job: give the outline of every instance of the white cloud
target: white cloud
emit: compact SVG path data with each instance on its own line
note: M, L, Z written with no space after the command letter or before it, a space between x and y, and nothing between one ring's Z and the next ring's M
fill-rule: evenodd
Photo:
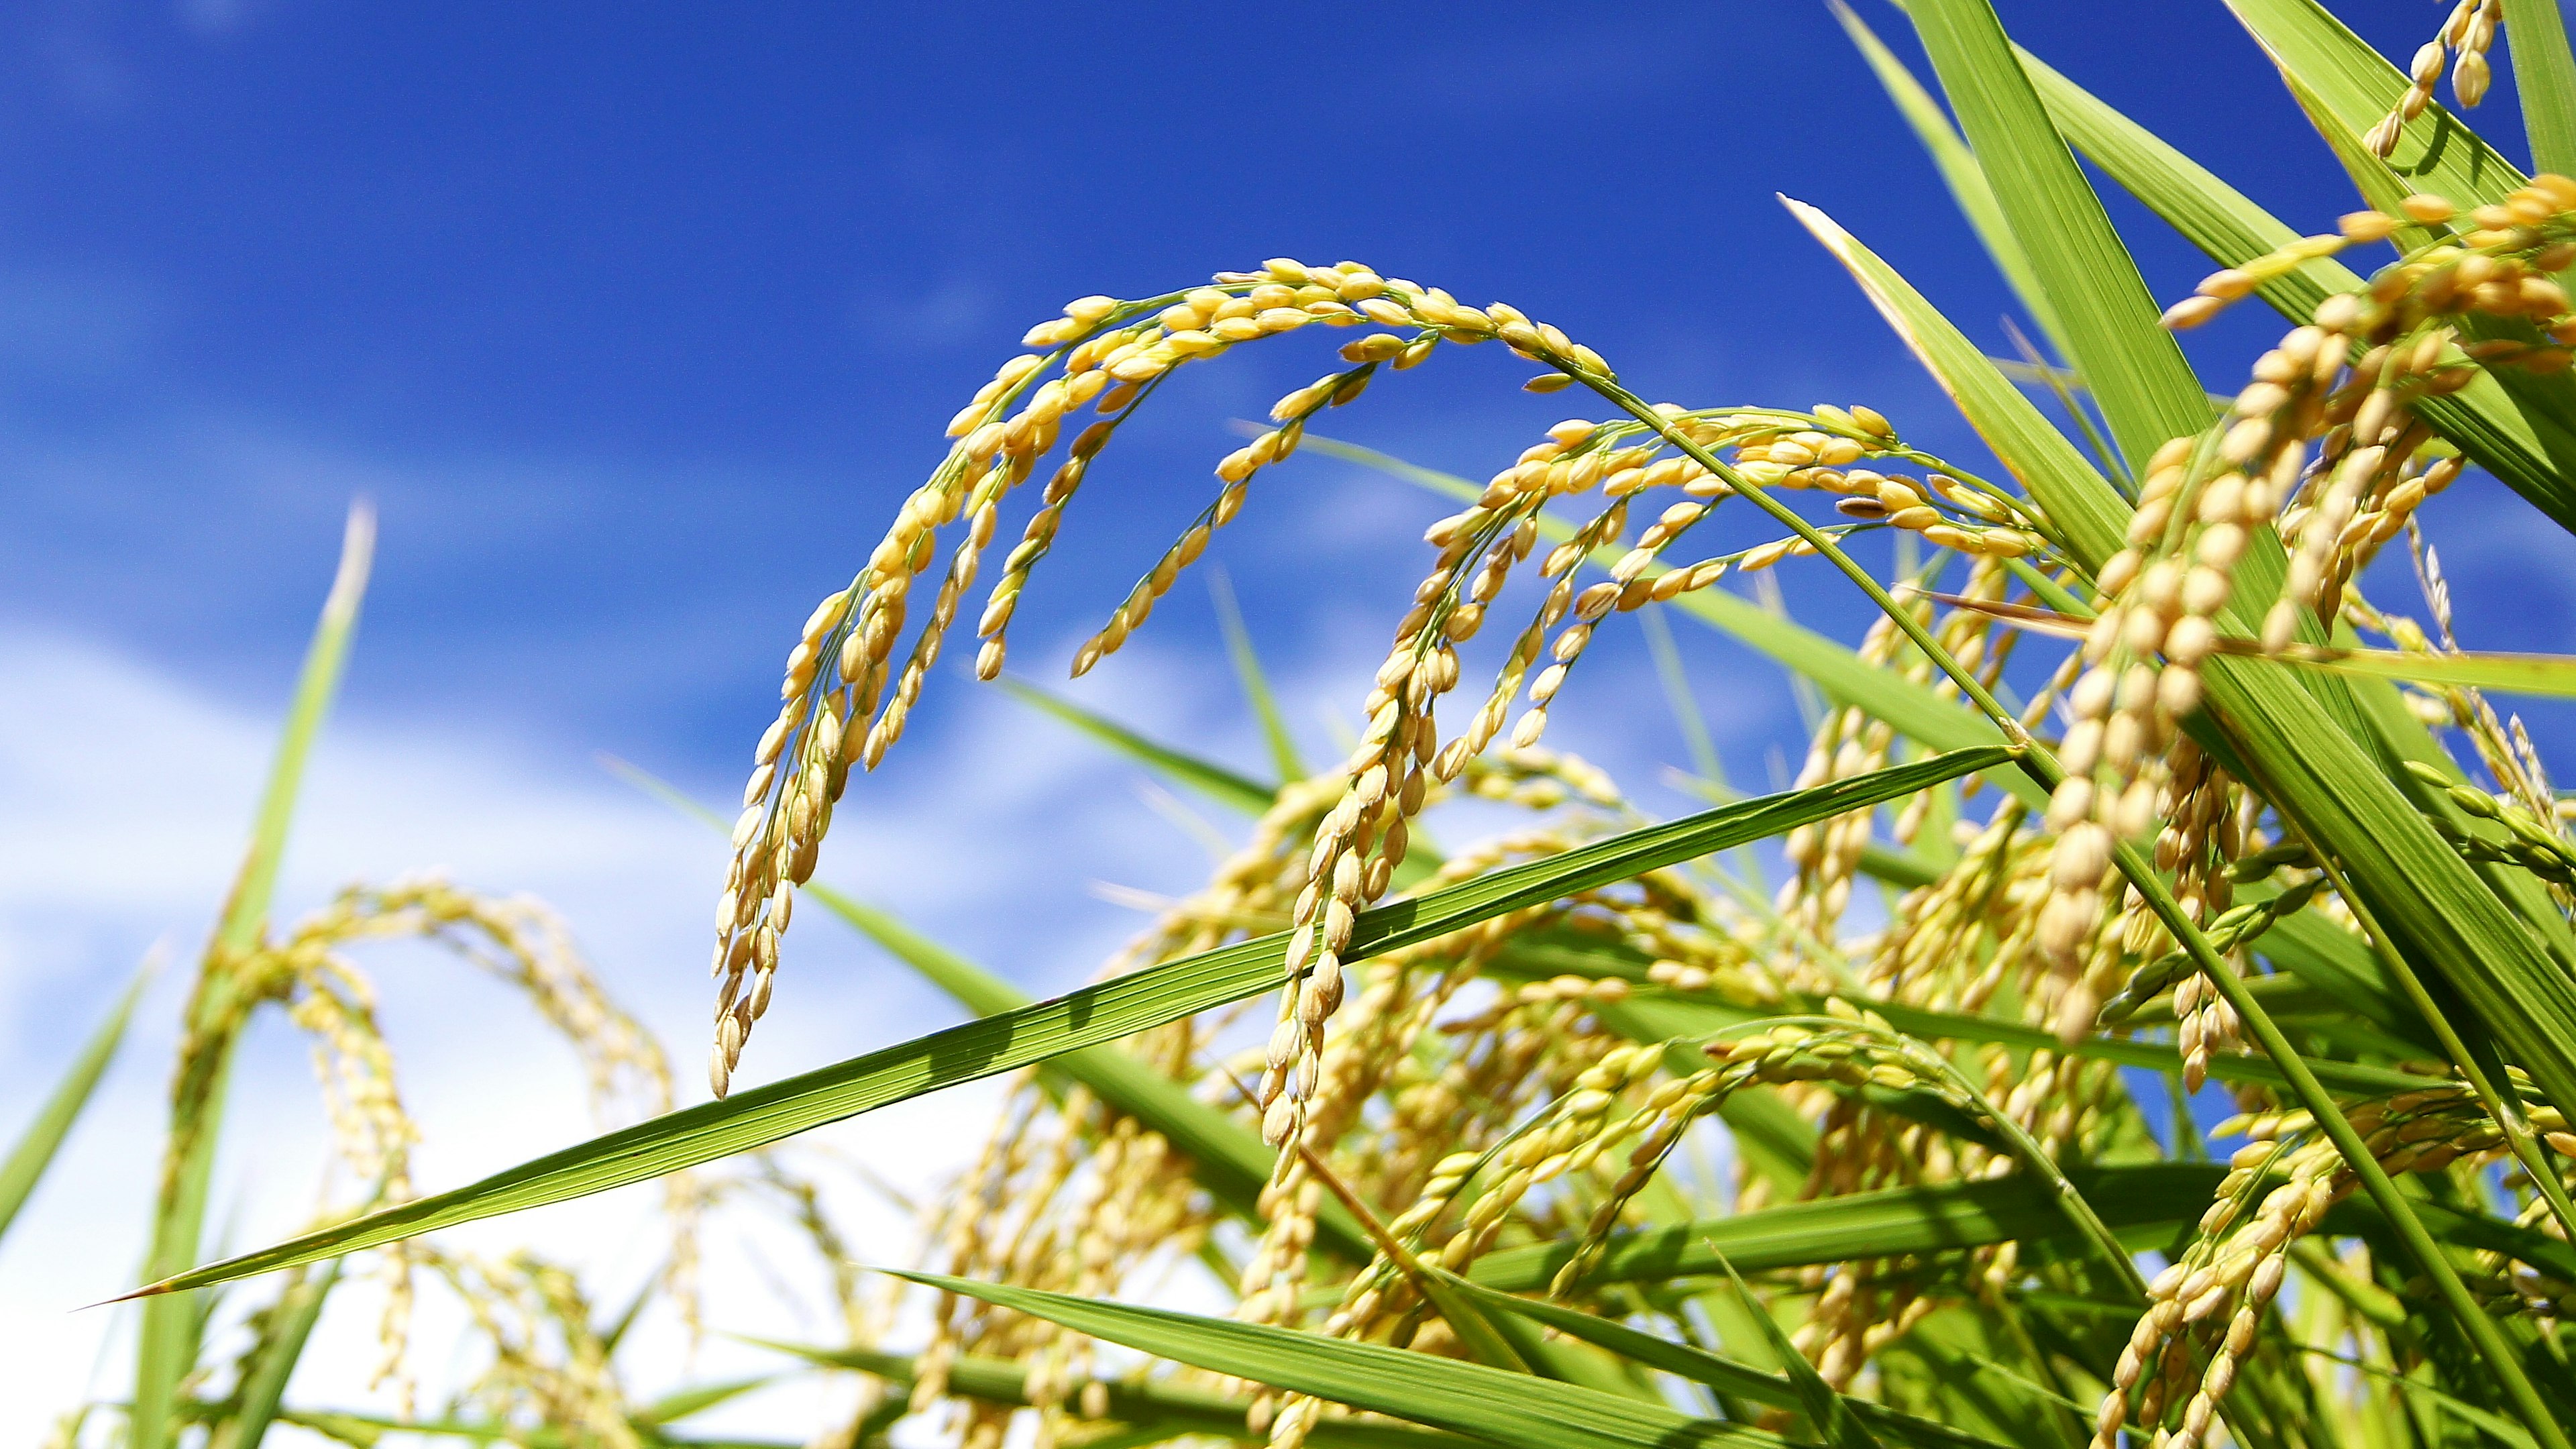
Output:
M79 638L0 631L0 912L0 1101L37 1101L155 936L190 963L229 880L271 744L269 720L217 703L116 651ZM550 776L534 757L479 739L472 719L386 721L361 714L335 721L317 755L280 893L282 915L311 908L341 883L434 864L478 888L535 891L566 911L614 993L664 1035L686 1099L695 1099L708 993L701 966L722 841L600 775ZM987 691L937 741L916 741L853 794L827 856L826 874L850 881L1039 991L1072 985L1133 923L1082 894L1095 875L1177 890L1204 871L1201 852L1118 785L1131 772ZM0 1441L29 1442L83 1391L121 1397L130 1314L70 1311L130 1286L143 1249L169 1059L186 970L169 970L148 997L124 1056L43 1189L0 1248L0 1351L17 1382L48 1387L0 1400ZM424 1188L447 1187L588 1135L579 1080L569 1056L495 984L424 948L370 952L409 1103L427 1131L417 1170ZM956 1020L955 1009L818 915L799 924L777 1003L745 1062L747 1081L782 1076ZM240 1057L213 1219L233 1248L294 1231L312 1208L323 1130L301 1044L274 1018L252 1033ZM925 1188L975 1150L994 1097L991 1083L874 1114L818 1135L907 1188ZM487 1250L527 1242L625 1283L657 1256L644 1189L463 1229L454 1240ZM775 1322L751 1254L794 1265L794 1245L728 1226L711 1243L709 1276L717 1323ZM310 1402L357 1404L373 1351L368 1293L335 1310L297 1389ZM885 1264L909 1257L910 1229L898 1213L846 1193L862 1257ZM1121 675L1184 714L1199 700L1190 681L1143 654ZM813 1407L791 1395L733 1416L774 1430L802 1427ZM433 1379L452 1370L433 1319L416 1362ZM761 1362L718 1341L700 1366L757 1371ZM665 1331L654 1367L676 1374L678 1349Z

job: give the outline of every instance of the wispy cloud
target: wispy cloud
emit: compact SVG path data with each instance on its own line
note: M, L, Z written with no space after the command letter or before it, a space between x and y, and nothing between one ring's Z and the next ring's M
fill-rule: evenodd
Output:
M0 630L0 893L0 1102L34 1102L152 937L168 936L191 954L226 885L271 740L264 714L220 702L117 650L75 637ZM671 1042L685 1097L693 1097L707 1001L702 965L723 841L602 776L479 740L470 720L355 718L335 724L318 754L280 898L284 914L311 908L341 883L433 864L477 888L536 891L566 912L613 991ZM1034 990L1071 985L1133 922L1082 894L1084 879L1099 874L1177 890L1204 871L1199 850L1113 783L1124 770L989 693L948 736L895 756L918 765L860 785L829 850L827 872L989 957ZM111 1348L115 1314L64 1315L129 1285L141 1252L182 971L161 981L99 1103L0 1257L0 1356L60 1392L0 1404L0 1437L28 1443ZM409 1103L426 1126L421 1181L448 1186L588 1134L574 1063L498 986L423 948L369 952ZM954 1021L956 1009L817 915L796 933L776 1008L746 1068L754 1079L782 1075ZM291 1231L311 1211L324 1133L302 1052L275 1021L247 1041L235 1087L217 1213L236 1247ZM963 1163L991 1103L989 1087L891 1109L828 1134L918 1190ZM468 1230L463 1242L521 1244L625 1278L650 1265L649 1199L632 1192ZM766 1316L746 1254L794 1250L730 1228L712 1248L717 1304L743 1322ZM899 1262L908 1252L908 1227L892 1212L844 1193L870 1261ZM314 1372L338 1391L364 1381L364 1294ZM1186 700L1188 682L1134 674L1138 686Z

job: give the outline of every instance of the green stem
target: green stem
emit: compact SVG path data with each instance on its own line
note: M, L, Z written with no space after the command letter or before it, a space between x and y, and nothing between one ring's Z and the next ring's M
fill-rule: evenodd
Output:
M2329 856L2294 822L2284 817L2359 921L2371 945L2503 1133L2517 1159L2533 1179L2565 1236L2576 1241L2576 1204L2571 1204L2558 1174L2548 1163L2517 1098L2499 1091L2429 993L2357 892L2353 891Z

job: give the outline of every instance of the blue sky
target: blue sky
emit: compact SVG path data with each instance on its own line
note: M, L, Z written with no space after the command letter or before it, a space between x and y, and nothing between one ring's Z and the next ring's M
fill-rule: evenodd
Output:
M720 852L598 772L592 753L611 750L721 800L773 706L777 662L813 598L845 581L942 444L938 427L1031 324L1078 294L1155 292L1272 255L1345 258L1535 312L1601 350L1643 391L1695 403L1868 401L1935 449L1973 446L1863 301L1771 198L1783 191L1830 211L1999 351L2008 300L1902 126L1820 4L1397 5L1297 14L1212 6L343 6L307 0L26 1L0 12L0 662L0 863L0 1100L24 1101L154 936L193 948L212 909L351 496L383 511L379 577L287 890L293 912L351 876L443 861L482 885L537 888L566 906L614 984L670 1035L692 1083L704 1009L701 937ZM1205 858L1135 793L1133 777L953 674L937 681L911 740L853 800L824 868L1039 989L1070 984L1133 924L1086 883L1185 890ZM1311 745L1354 708L1438 503L1312 457L1264 475L1241 522L1215 545ZM2314 228L2354 203L2330 160L2215 0L2071 7L2006 0L2004 17L2027 45L2293 221ZM1327 346L1292 339L1182 372L1097 471L1017 625L1018 666L1046 678L1202 503L1237 419L1326 367ZM579 1117L526 1116L518 1053L460 1025L468 1010L389 965L389 1004L425 1111L450 1110L469 1143L436 1160L452 1181L570 1137ZM1489 348L1383 381L1333 432L1481 478L1569 408L1514 392L1522 370ZM2477 646L2565 649L2576 549L2496 490L2470 483L2432 512ZM40 1223L0 1261L0 1334L77 1375L55 1308L114 1288L134 1255L112 1204L135 1176L94 1139ZM937 1023L949 1010L852 945L805 926L745 1078L779 1076ZM1225 677L1204 597L1186 585L1133 648L1080 687L1084 699L1249 767L1262 757ZM1656 769L1683 756L1632 638L1607 638L1550 739L1609 763L1661 807ZM1685 636L1707 709L1749 784L1798 718L1777 676L1709 638ZM148 1131L177 985L167 982L103 1112ZM308 1134L300 1054L279 1035L244 1074L251 1110ZM2411 52L2443 13L2417 0L2338 5L2385 52ZM2270 322L2247 316L2192 339L2212 386L2231 389ZM2118 197L2160 296L2180 296L2203 266ZM1853 632L1854 603L1816 573L1789 580L1801 618ZM305 1200L300 1177L246 1206L246 1235ZM2507 75L2484 115L2511 134Z

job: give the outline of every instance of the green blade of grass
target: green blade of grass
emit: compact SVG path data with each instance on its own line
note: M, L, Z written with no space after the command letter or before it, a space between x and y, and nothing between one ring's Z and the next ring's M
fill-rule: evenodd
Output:
M347 1445L374 1445L394 1435L465 1439L480 1445L508 1444L519 1449L597 1449L600 1437L593 1431L482 1420L400 1418L366 1411L286 1408L279 1411L277 1421ZM647 1427L640 1440L646 1449L811 1449L806 1443L727 1436L685 1436ZM222 1405L199 1400L181 1404L181 1412L193 1420L210 1419L221 1412Z
M2529 146L2537 171L2576 176L2576 53L2571 53L2569 34L2556 0L2519 0L2513 9L2506 41L2514 71Z
M1672 601L1671 606L1761 652L1806 679L1836 703L1854 706L1926 748L1946 751L1994 744L2001 734L1989 720L1897 672L1872 665L1846 646L1736 595L1714 588L1689 592ZM1986 778L1993 783L2035 805L2045 799L2019 770L1998 769Z
M1281 782L1302 780L1312 773L1303 762L1278 707L1277 700L1249 636L1228 577L1222 569L1211 569L1208 576L1211 596L1241 688L1258 719L1276 771Z
M1507 1294L1444 1271L1441 1275L1460 1292L1496 1310L1526 1317L1566 1336L1588 1342L1635 1363L1706 1385L1722 1396L1778 1408L1801 1408L1800 1393L1788 1378L1557 1303ZM1998 1442L1862 1399L1843 1396L1851 1412L1881 1434L1919 1449L1992 1449Z
M760 1375L679 1389L656 1399L630 1416L639 1425L656 1427L685 1419L777 1382L775 1375Z
M347 521L339 563L305 659L256 819L250 845L221 919L216 941L227 950L243 951L257 945L267 919L309 753L336 694L367 587L375 540L375 517L371 506L362 502L352 507Z
M1251 1221L1261 1221L1260 1198L1276 1156L1253 1129L1193 1096L1185 1087L1117 1045L1079 1048L1050 1059L1047 1066L1086 1086L1097 1098L1163 1136L1191 1164L1193 1176L1217 1199ZM805 894L982 1017L992 1017L1027 1008L1033 999L993 973L929 940L889 913L864 904L826 885L808 884ZM1317 1206L1315 1246L1350 1263L1366 1263L1374 1250L1362 1227L1340 1202L1328 1198Z
M1878 1438L1860 1421L1846 1401L1831 1388L1780 1327L1766 1306L1754 1296L1729 1260L1712 1246L1719 1264L1746 1314L1767 1342L1774 1357L1782 1363L1811 1429L1832 1449L1881 1449Z
M1681 1449L1695 1445L1780 1445L1778 1436L1739 1425L1687 1416L1664 1406L1583 1387L1429 1355L1273 1327L1138 1307L922 1273L903 1273L903 1277L1023 1313L1145 1353L1472 1437L1509 1449Z
M777 1083L681 1110L540 1158L464 1187L424 1198L269 1248L174 1275L137 1292L157 1295L236 1279L460 1224L596 1193L756 1148L818 1126L939 1089L1107 1042L1277 987L1289 934L1282 932L1170 962L992 1018L948 1029ZM1961 751L1630 831L1429 893L1373 907L1357 915L1346 962L1426 942L1511 911L1624 880L1819 819L1862 809L2003 761L2007 750Z
M2076 1246L2076 1234L2047 1186L2025 1176L1877 1190L1791 1203L1730 1217L1613 1233L1583 1285L1723 1276L1720 1254L1743 1272L1760 1272L1861 1259L1959 1251L2009 1241ZM2223 1163L2166 1162L2119 1166L2071 1166L2066 1174L2098 1209L2103 1222L2138 1247L2161 1246L2175 1229L2198 1220L2227 1171ZM2576 1270L2576 1249L2546 1232L2466 1209L2423 1201L2415 1208L2442 1240L2462 1248L2505 1253L2554 1274ZM1544 1293L1575 1250L1573 1242L1544 1242L1490 1252L1469 1267L1468 1279L1502 1293ZM2366 1199L2354 1197L2333 1208L2322 1231L2340 1234L2385 1230L2388 1221Z
M2256 649L2237 651L2265 661L2440 688L2468 688L2541 697L2576 698L2576 657L2542 654L2486 652L2431 654L2375 649L2333 649L2295 646L2277 654L2265 654Z
M2019 1176L1848 1194L1678 1225L1614 1233L1584 1285L1722 1275L1720 1253L1746 1273L1821 1263L1964 1249L2013 1240L2074 1243L2076 1234L2045 1185ZM2073 1168L2069 1174L2113 1229L2149 1239L2204 1212L2225 1169L2217 1165L2163 1163L2119 1168ZM1543 1292L1576 1250L1573 1242L1549 1242L1495 1251L1474 1262L1466 1276L1485 1287L1508 1293Z
M1658 611L1640 610L1639 615L1641 630L1676 727L1682 736L1687 755L1697 776L1715 789L1726 789L1726 773L1669 627Z
M1905 65L1843 0L1829 0L1830 8L1891 100L1934 162L1952 196L1994 263L2059 357L2071 353L2048 297L2006 221L1974 153L1952 126L1940 104Z
M2224 0L2231 12L2287 75L2297 78L2353 136L2363 136L2396 106L2409 86L2408 77L2315 0ZM2502 200L2529 178L2436 100L2406 126L2388 164L2418 189L2442 195L2465 207Z
M136 1004L156 970L156 963L150 957L90 1038L0 1166L0 1237L6 1232L46 1172L118 1050Z
M1252 1401L1183 1386L1121 1376L1096 1380L1107 1393L1108 1418L1139 1426L1162 1426L1175 1436L1187 1433L1211 1434L1251 1443L1267 1442L1267 1434L1250 1431L1245 1420ZM1403 1425L1327 1418L1314 1423L1307 1440L1319 1449L1459 1449L1476 1442L1436 1430ZM1018 1361L963 1354L951 1360L944 1373L950 1395L1014 1407L1029 1405L1025 1366ZM861 1348L834 1349L742 1336L742 1341L821 1366L854 1369L907 1389L919 1378L916 1358ZM1067 1400L1079 1398L1078 1388L1064 1394Z
M360 502L349 513L339 564L304 662L243 862L210 947L210 959L189 1005L189 1031L215 1031L231 1012L231 978L218 961L256 946L265 926L307 759L334 696L357 622L371 564L375 530L373 509ZM145 1275L163 1276L182 1270L199 1256L232 1042L228 1036L192 1064L197 1075L174 1088L169 1147ZM193 1303L183 1296L146 1303L142 1315L133 1406L129 1416L130 1449L167 1449L173 1438L179 1385L196 1363L200 1318Z
M1006 693L1104 744L1153 771L1228 808L1256 816L1266 812L1276 797L1278 787L1260 782L1232 770L1156 742L1093 711L1026 682L1006 676L995 681Z
M2159 324L2160 309L2021 68L1988 0L1915 0L1908 11L2007 224L2057 313L2070 363L2086 378L2115 442L2135 470L2167 439L2196 432L2212 419L2206 395L2171 334Z
M1818 208L1784 197L1788 209L1850 272L1881 315L1945 391L1969 424L2065 536L2079 560L2099 561L2120 547L2125 523L2117 493L2083 455L1993 363L1898 273Z
M1712 803L1724 803L1735 795L1727 784L1724 765L1699 705L1670 627L1659 610L1639 610L1639 623L1654 667L1696 776L1693 783L1703 788ZM1733 852L1733 863L1737 878L1756 894L1770 889L1757 852L1748 846Z
M1089 1088L1096 1096L1160 1134L1193 1165L1194 1175L1218 1200L1251 1219L1259 1219L1258 1199L1276 1157L1251 1129L1193 1096L1183 1087L1118 1046L1074 1049L1050 1060L1046 1066ZM980 1017L992 1017L1027 1008L1033 1000L1006 980L919 933L890 912L866 904L831 886L809 881L803 893ZM1374 1250L1362 1228L1336 1200L1318 1206L1317 1246L1349 1261L1366 1262ZM622 760L602 756L605 768L721 834L730 825L662 780Z
M2218 264L2232 267L2276 251L2299 234L2170 145L2024 52L2022 60L2062 130L2088 158ZM2576 489L2551 460L2537 433L2493 374L2482 371L2469 387L2453 395L2418 400L2416 412L2477 463L2563 526L2576 530ZM2360 289L2363 279L2334 258L2316 258L2261 282L2257 292L2288 320L2305 323L2325 296Z
M2045 1050L2158 1071L2179 1071L2182 1058L2169 1045L2093 1036L2065 1045L2044 1029L2013 1021L1867 999L1858 1003L1912 1037L2003 1046L2022 1051ZM1822 998L1756 1007L1734 1007L1692 995L1638 989L1621 1005L1642 1028L1660 1039L1699 1037L1775 1016L1800 1004L1822 1008ZM2309 1069L2336 1091L2389 1096L2421 1085L2422 1076L2372 1064L2311 1059ZM2278 1065L2259 1056L2229 1054L2212 1058L2208 1074L2216 1080L2280 1086L2287 1081Z
M208 1439L208 1449L257 1449L280 1412L283 1394L329 1296L340 1277L343 1260L332 1259L308 1275L300 1272L291 1279L264 1328L263 1339L244 1379L234 1395L232 1414L217 1424Z

